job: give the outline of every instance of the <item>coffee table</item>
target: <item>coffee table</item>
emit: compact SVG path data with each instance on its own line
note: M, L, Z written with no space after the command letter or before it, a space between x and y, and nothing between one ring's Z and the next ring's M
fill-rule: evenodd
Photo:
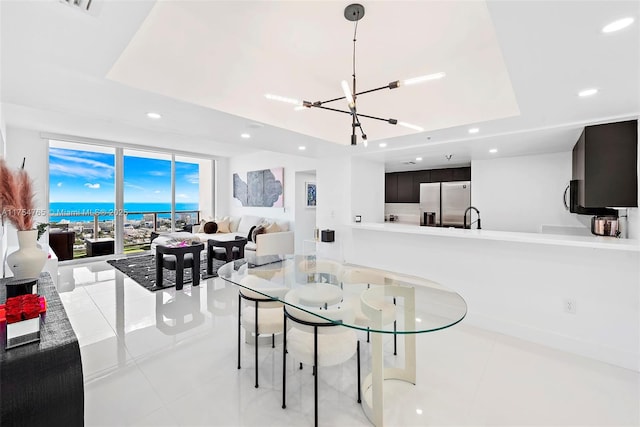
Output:
M216 247L225 249L226 253L226 261L229 262L233 260L233 248L238 247L238 258L244 258L244 248L247 243L247 239L243 237L236 237L235 239L231 240L208 239L207 244L207 275L213 275L213 266L212 261L214 257L214 248Z

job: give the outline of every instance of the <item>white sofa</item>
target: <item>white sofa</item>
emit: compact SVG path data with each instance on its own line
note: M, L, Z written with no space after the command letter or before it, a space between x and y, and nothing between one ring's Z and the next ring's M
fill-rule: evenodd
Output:
M261 225L265 226L265 233L255 235L255 242L249 240L245 248L245 257L250 264L260 265L278 260L278 255L294 254L294 232L290 230L289 220L272 219L248 215L244 215L240 217L226 217L217 219L203 219L200 224L194 225L191 232L177 232L159 236L152 243L152 251L155 252L155 244L164 244L173 240L198 240L205 243L210 239L223 240L232 240L238 237L248 238L252 227ZM204 233L204 224L211 221L217 222L219 230L215 233Z

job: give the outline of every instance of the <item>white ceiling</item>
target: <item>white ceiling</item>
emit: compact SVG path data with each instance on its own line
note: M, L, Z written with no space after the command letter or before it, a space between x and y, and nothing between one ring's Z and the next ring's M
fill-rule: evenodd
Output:
M218 156L231 156L263 149L305 156L358 155L384 162L390 171L468 163L472 159L570 150L583 125L636 117L640 114L640 2L634 1L413 1L363 2L367 11L358 28L358 90L381 86L393 80L441 71L448 73L446 79L361 96L358 101L359 112L397 119L424 126L425 133L362 119L370 141L369 148L344 146L328 141L347 141L350 134L349 116L319 110L292 111L291 106L264 99L265 92L315 101L340 96L339 80L350 78L352 25L341 16L348 2L162 1L93 0L98 13L85 14L55 0L25 1L1 1L1 111L7 124L58 133L169 148L174 148ZM637 22L619 33L601 34L602 26L623 16L633 16ZM577 91L593 86L601 90L595 97L578 98ZM160 111L163 120L152 121L144 116L147 111ZM420 155L424 160L416 165L402 164ZM481 130L476 136L466 133L471 124ZM245 131L253 136L247 141L238 136ZM496 155L488 154L488 148L499 148ZM444 154L454 154L449 163Z

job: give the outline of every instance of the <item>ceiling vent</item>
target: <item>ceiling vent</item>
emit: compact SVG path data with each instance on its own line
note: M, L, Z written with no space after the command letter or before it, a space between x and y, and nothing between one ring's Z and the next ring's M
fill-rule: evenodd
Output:
M61 3L71 6L73 9L77 10L96 16L99 8L98 6L99 0L60 0Z
M406 161L402 163L405 165L414 165L417 163L413 161Z

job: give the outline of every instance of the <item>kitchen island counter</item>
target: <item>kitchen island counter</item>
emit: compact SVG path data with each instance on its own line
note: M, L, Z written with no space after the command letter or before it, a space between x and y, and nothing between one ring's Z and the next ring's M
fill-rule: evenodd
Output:
M451 288L464 297L468 304L468 324L610 363L640 372L640 261L639 240L598 237L425 227L391 223L351 223L343 237L346 262L428 278Z
M367 223L351 224L352 229L408 234L469 239L476 239L551 245L568 246L611 250L640 252L640 241L631 239L621 239L612 237L592 236L583 236L501 231L452 228L429 227L392 222L384 223Z

